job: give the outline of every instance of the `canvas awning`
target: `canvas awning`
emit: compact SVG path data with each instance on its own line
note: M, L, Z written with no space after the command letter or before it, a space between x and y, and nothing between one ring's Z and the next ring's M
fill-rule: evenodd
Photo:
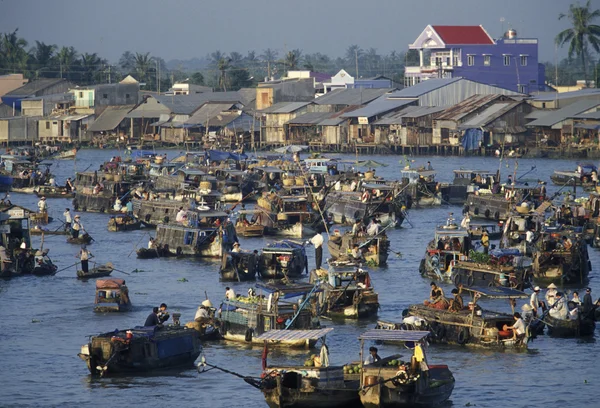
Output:
M332 331L333 331L333 328L323 328L325 329L311 330L270 330L255 338L258 340L265 341L269 340L274 341L303 340L317 340L324 337Z
M396 330L395 330L372 329L367 331L359 336L359 340L376 340L389 341L416 342L421 341L430 335L429 331Z

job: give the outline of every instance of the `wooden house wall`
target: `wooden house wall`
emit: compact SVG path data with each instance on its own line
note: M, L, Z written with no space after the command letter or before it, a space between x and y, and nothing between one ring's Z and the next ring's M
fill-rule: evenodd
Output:
M163 127L161 130L161 141L171 143L183 143L185 140L185 129L181 128L174 128Z

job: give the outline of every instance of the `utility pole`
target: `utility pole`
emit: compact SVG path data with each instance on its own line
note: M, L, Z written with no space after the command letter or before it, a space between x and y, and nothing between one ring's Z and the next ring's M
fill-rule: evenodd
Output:
M355 49L355 65L356 75L356 79L360 78L359 77L358 66L358 60L357 49Z

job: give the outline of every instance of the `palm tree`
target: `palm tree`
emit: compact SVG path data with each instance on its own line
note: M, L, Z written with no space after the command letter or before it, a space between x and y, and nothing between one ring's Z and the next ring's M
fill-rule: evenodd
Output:
M96 78L96 74L101 70L103 61L96 53L85 53L80 56L79 63L81 71L81 81L85 84L90 84L94 83Z
M48 44L35 40L36 45L30 50L30 59L32 66L32 71L34 71L37 78L43 70L47 71L51 69L55 62L55 52L57 49L57 45Z
M135 55L130 51L125 51L120 58L118 64L120 68L124 74L128 74L132 73L135 69Z
M27 45L27 41L17 36L18 29L16 29L11 33L4 33L0 39L0 65L3 65L9 71L13 71L17 72L26 70L27 63L29 56L25 49Z
M584 6L577 4L570 4L568 14L560 13L558 20L566 18L571 22L572 27L561 32L556 36L555 41L557 45L562 46L569 43L568 55L571 60L574 54L580 58L584 72L584 77L587 86L587 75L586 58L589 51L588 44L597 52L600 52L600 26L592 24L594 20L600 16L600 10L591 10L591 0L588 0Z
M60 70L60 76L62 79L64 74L68 78L70 77L70 73L73 67L76 63L77 57L77 52L73 46L69 47L63 47L58 51L57 58Z
M289 51L286 55L284 61L285 66L287 67L288 71L292 71L297 69L301 61L301 56L302 52L298 49L296 49Z
M268 48L263 51L263 53L260 57L263 61L267 63L267 75L270 79L272 73L271 68L272 65L276 60L278 56L278 52L275 50Z
M145 53L136 53L134 59L134 68L140 82L145 82L147 87L151 87L149 72L152 65L153 65L153 61L151 57L149 52Z
M355 66L355 75L358 80L358 71L359 61L363 59L364 52L359 46L354 44L349 46L346 51L346 56L345 54L347 66Z

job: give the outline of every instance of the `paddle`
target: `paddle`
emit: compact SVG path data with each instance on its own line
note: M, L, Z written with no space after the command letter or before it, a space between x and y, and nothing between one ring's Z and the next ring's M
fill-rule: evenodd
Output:
M107 267L111 268L115 271L123 273L127 275L131 275L132 274L118 269L114 268L113 264L110 262L109 262L105 264Z
M67 267L61 269L55 272L56 273L57 273L64 270L68 269L79 264L81 262L77 262Z

